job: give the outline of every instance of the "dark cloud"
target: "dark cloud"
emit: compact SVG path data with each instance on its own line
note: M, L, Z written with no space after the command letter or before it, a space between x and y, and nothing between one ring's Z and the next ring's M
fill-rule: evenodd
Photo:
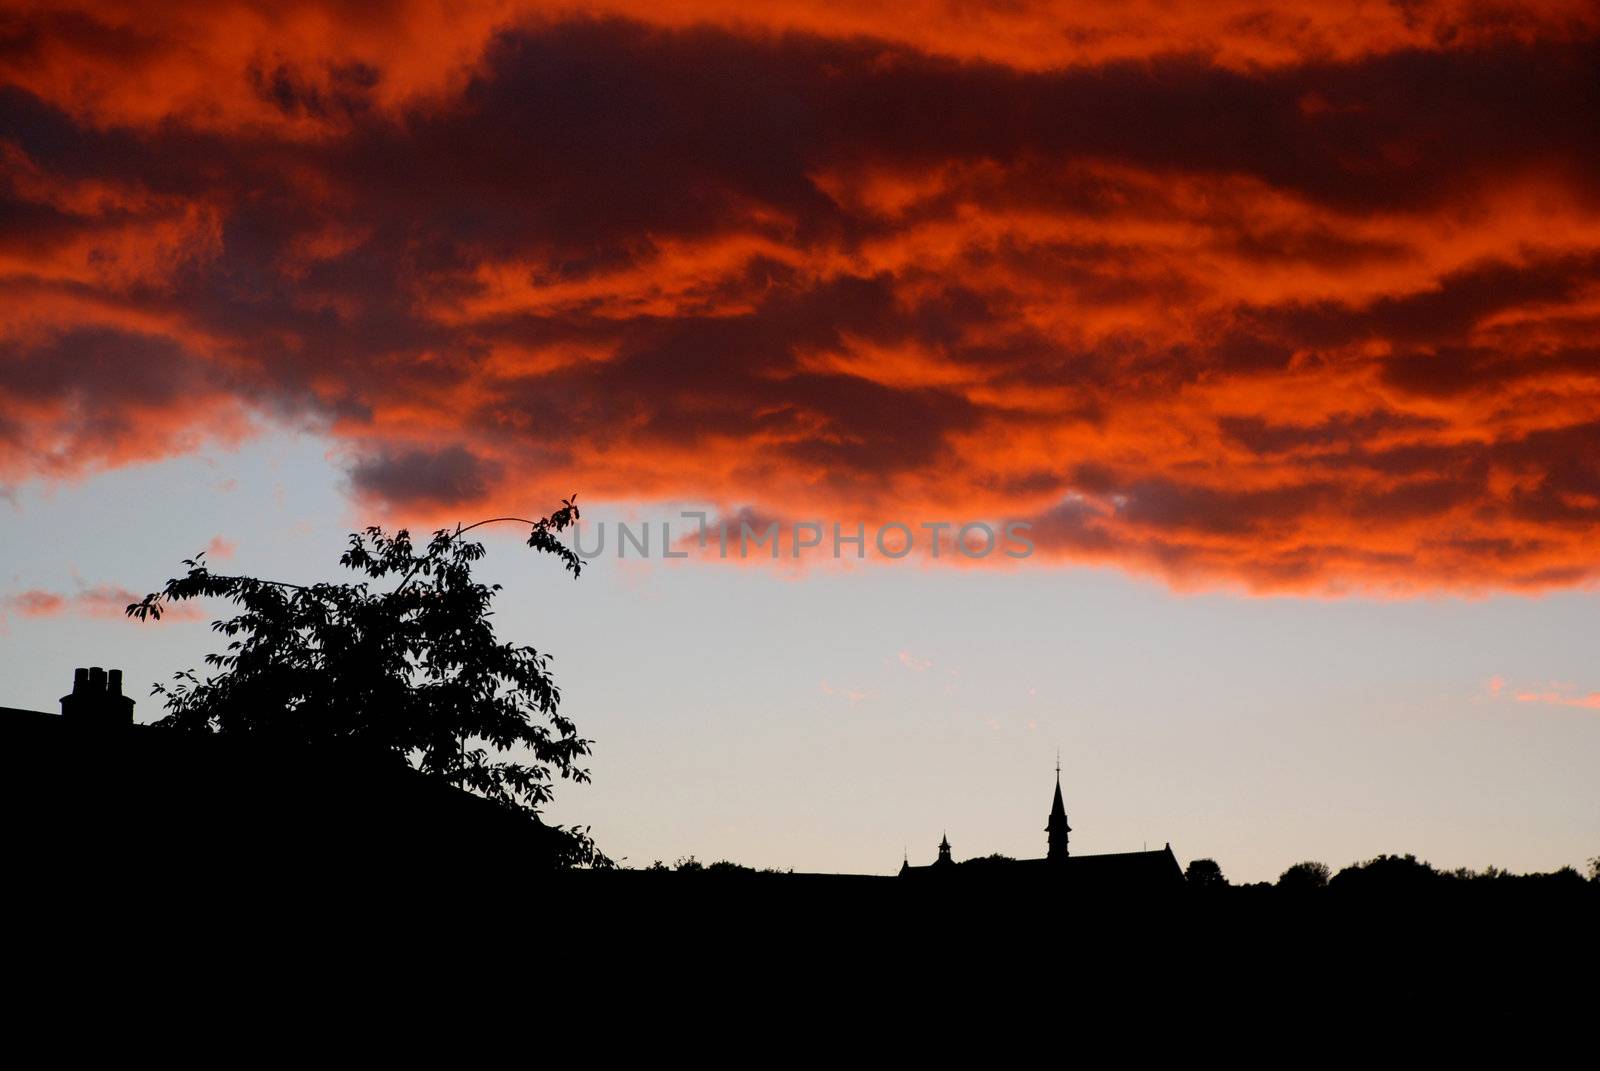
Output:
M1225 436L1257 454L1274 455L1306 450L1320 452L1366 442L1382 437L1413 435L1419 436L1443 430L1447 425L1444 420L1382 410L1375 410L1360 414L1335 413L1311 425L1281 424L1271 423L1259 417L1224 417L1217 423Z
M1059 63L898 31L833 33L820 17L758 31L709 16L688 29L621 17L490 19L464 8L434 51L374 50L358 31L341 48L232 49L221 29L204 51L156 11L143 29L112 34L98 17L62 13L0 38L0 150L3 160L0 476L61 475L187 449L200 434L241 434L252 415L308 421L347 445L354 494L398 510L457 509L502 497L698 498L774 516L1035 516L1047 552L1265 588L1546 583L1586 576L1600 499L1592 463L1600 401L1593 286L1600 269L1599 46L1584 20L1464 21L1424 5L1382 39L1288 52L1276 18L1152 26L1142 52L1084 52ZM75 56L82 77L51 79L55 54ZM98 91L106 71L127 71L122 98ZM1051 41L1095 38L1088 25L1057 27ZM329 25L362 20L335 4Z
M463 446L453 445L438 449L414 449L392 454L387 453L357 461L350 472L356 491L402 507L471 501L483 498L500 474L500 465L477 456Z

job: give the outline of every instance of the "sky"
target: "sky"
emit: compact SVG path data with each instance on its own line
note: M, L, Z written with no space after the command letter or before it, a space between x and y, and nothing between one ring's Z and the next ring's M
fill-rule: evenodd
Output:
M1600 513L1600 16L1591 3L584 4L25 4L0 2L0 642L5 704L50 709L77 664L122 665L144 721L160 714L145 689L214 649L205 608L156 626L126 623L120 609L206 547L214 564L289 580L332 578L347 530L544 514L574 492L613 542L576 583L503 532L489 536L503 634L553 652L568 712L596 743L592 784L559 792L552 819L591 825L603 849L636 865L687 854L799 869L886 872L949 834L958 854L1040 854L1057 750L1078 851L1172 845L1181 859L1213 855L1236 880L1268 880L1301 857L1339 865L1383 851L1414 851L1442 864L1550 869L1600 852L1600 672L1593 659ZM873 531L938 522L1028 525L1027 557L873 553ZM682 510L781 532L782 558L722 559L684 537ZM670 524L686 558L616 559L617 522ZM867 530L867 558L786 552L811 524Z

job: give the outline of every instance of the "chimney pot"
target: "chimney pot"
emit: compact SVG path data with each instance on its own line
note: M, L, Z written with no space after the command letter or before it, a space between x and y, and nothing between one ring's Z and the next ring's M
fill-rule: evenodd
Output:
M109 672L100 667L75 669L73 692L61 699L62 716L73 724L96 730L133 724L134 699L122 695L122 670L114 669Z

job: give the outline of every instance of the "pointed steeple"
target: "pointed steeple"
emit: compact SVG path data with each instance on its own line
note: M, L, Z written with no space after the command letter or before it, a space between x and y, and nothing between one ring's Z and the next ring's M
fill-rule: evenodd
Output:
M1060 782L1061 765L1058 751L1058 758L1056 766L1056 783L1053 801L1046 829L1048 840L1047 858L1052 860L1065 859L1069 856L1068 844L1070 829L1064 805Z
M951 847L947 835L942 834L941 840L938 850L938 857L935 864L952 864Z

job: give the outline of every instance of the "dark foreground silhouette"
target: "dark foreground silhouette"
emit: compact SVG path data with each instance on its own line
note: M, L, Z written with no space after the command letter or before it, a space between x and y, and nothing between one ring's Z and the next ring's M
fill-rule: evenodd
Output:
M986 917L995 927L1076 904L1079 940L1097 937L1094 921L1138 915L1142 934L1204 918L1212 925L1273 918L1349 924L1376 914L1418 921L1468 913L1479 927L1515 923L1526 931L1567 918L1600 919L1600 884L1570 869L1542 876L1440 871L1410 856L1383 856L1330 874L1322 864L1298 863L1275 885L1230 886L1213 860L1196 859L1181 873L1171 848L1109 856L1071 856L1058 779L1047 827L1047 855L1034 861L987 856L956 862L946 839L933 865L903 866L896 876L801 874L683 860L675 867L571 869L565 838L537 821L418 772L385 751L329 742L313 747L256 734L192 733L132 723L133 700L121 695L120 674L81 669L60 714L0 708L0 734L9 762L0 786L10 821L6 849L14 873L28 874L27 891L56 906L101 899L109 882L153 911L171 904L267 904L281 918L303 911L326 920L328 899L361 898L378 913L412 902L470 902L492 893L526 898L529 909L566 911L617 930L663 912L706 925L861 923L936 917L958 927Z
M0 708L0 738L10 759L2 790L8 814L26 816L11 826L9 851L29 858L35 879L69 894L84 875L114 874L156 884L200 875L254 882L317 880L317 875L385 875L421 868L453 854L515 858L527 869L554 869L565 841L538 823L411 768L386 752L331 740L314 747L266 735L195 733L131 723L132 700L120 694L120 674L79 670L77 688L63 700L63 715Z
M191 1037L221 1009L273 1016L273 1037L317 1013L351 1025L354 1011L381 996L405 1015L370 1035L397 1044L424 1021L475 1023L489 1008L534 1023L565 1001L583 1009L585 1022L636 1030L655 1012L664 1030L738 1046L758 1059L796 1034L836 1046L867 1025L883 1030L915 1014L962 1015L974 1027L996 1021L1050 1037L1066 1026L1087 1038L1159 1036L1170 1048L1231 1050L1234 1040L1316 1030L1376 1027L1428 1041L1475 1006L1505 1022L1508 986L1550 1025L1581 1022L1593 987L1559 980L1592 972L1600 917L1600 886L1567 873L1540 879L1443 875L1412 859L1385 857L1331 877L1311 865L1277 886L1231 887L1208 859L1180 872L1171 851L1076 857L1067 852L1065 811L1052 806L1043 860L954 859L946 840L940 861L893 876L769 873L729 864L570 869L570 840L534 819L411 768L389 751L329 740L315 746L258 733L199 733L135 724L116 675L85 671L58 714L0 709L9 977L49 1007L92 1008L86 983L172 1036Z
M970 1029L1013 1023L1028 1040L1070 1030L1089 1039L1141 1037L1141 1046L1234 1053L1234 1043L1336 1029L1404 1031L1405 1043L1429 1048L1474 1006L1506 1022L1509 986L1551 1027L1583 1021L1589 988L1559 980L1593 970L1600 886L1565 875L1549 880L1429 878L1424 865L1383 859L1321 885L1232 887L1203 865L1184 878L1169 850L1142 854L1128 881L1079 881L1095 864L984 858L939 864L917 877L761 872L727 862L627 869L566 869L568 841L534 821L354 744L292 745L251 734L198 734L132 724L110 675L84 676L99 703L66 702L64 715L0 709L9 975L42 1004L81 1012L103 997L133 1011L140 1028L168 1045L236 1015L271 1016L270 1038L325 1017L351 1029L375 999L391 1017L363 1045L410 1043L420 1023L516 1022L581 1021L599 1029L653 1030L763 1058L800 1040L837 1048L865 1028L891 1033L915 1015L962 1016Z

